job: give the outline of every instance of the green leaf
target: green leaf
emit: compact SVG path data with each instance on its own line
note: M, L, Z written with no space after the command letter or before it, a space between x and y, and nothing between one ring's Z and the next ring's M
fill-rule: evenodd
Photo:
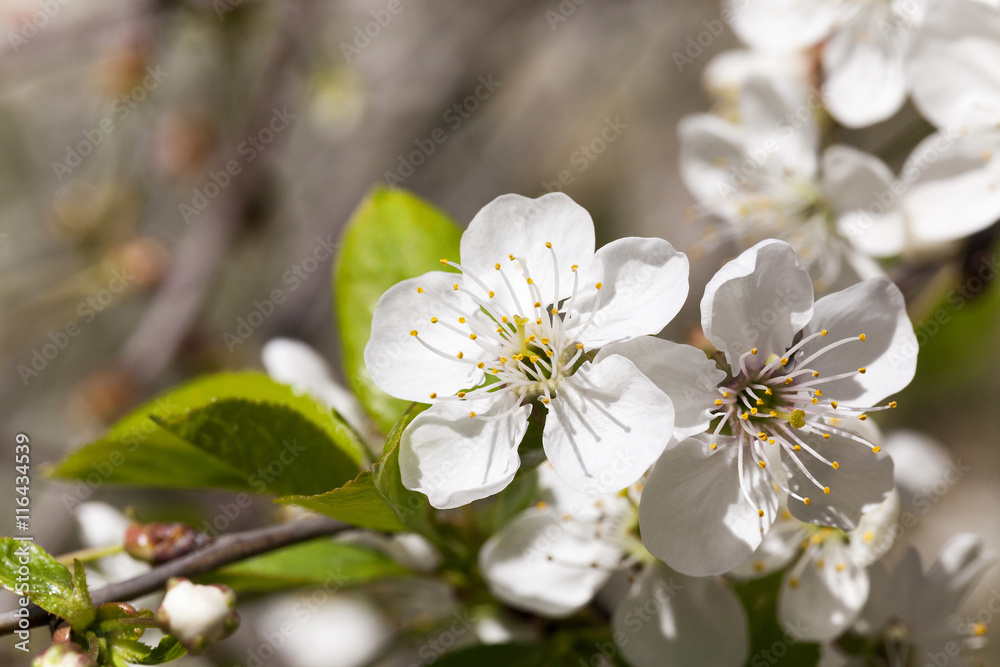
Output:
M169 488L217 488L243 490L248 488L247 475L240 470L194 446L159 426L156 420L167 421L208 405L217 400L237 398L285 406L295 411L325 433L343 454L360 465L363 447L355 434L330 410L307 395L302 395L260 373L225 373L200 378L169 391L135 410L114 425L104 437L70 454L48 474L58 477L85 480L92 488L106 483Z
M12 538L0 538L0 585L18 595L23 595L47 611L66 620L74 631L82 633L95 619L95 611L88 594L84 569L81 563L75 562L75 576L43 549L33 543Z
M139 641L119 639L114 639L111 644L111 651L117 657L132 664L145 665L156 665L175 660L184 656L187 652L178 639L169 635L162 638L156 646L152 647Z
M200 578L205 582L224 584L239 592L266 592L302 586L321 586L325 588L336 588L359 584L386 577L407 575L408 571L381 553L367 547L325 539L313 541L279 550L223 568Z
M820 657L820 648L818 644L798 641L794 634L784 630L779 623L777 616L777 597L784 572L778 572L768 576L748 581L734 583L734 588L746 608L750 623L750 664L765 661L770 665L801 667L818 664Z
M478 645L449 652L431 663L435 667L466 667L471 664L480 667L508 667L513 664L522 667L544 667L553 663L549 661L549 652L545 646L539 644L519 643L509 643L505 644Z
M342 346L344 369L352 388L361 402L386 433L407 408L408 403L388 396L374 385L364 363L363 354L370 335L371 321L377 301L384 292L398 282L441 268L440 258L459 259L460 228L445 214L411 194L400 190L375 189L356 209L343 237L333 274L333 290Z
M371 470L362 471L355 479L341 487L321 494L310 496L292 496L276 499L277 503L296 504L356 526L389 532L412 530L426 534L432 530L428 513L429 507L426 497L403 487L400 477L398 459L398 444L404 429L419 411L415 409L404 414L392 429L385 446L386 453L380 461L373 465Z
M516 515L530 507L535 500L538 488L538 478L537 469L532 469L524 474L516 476L514 480L496 496L492 503L482 512L477 515L481 520L481 525L486 532L491 535L497 532Z
M327 433L296 410L280 405L236 399L223 399L159 423L163 429L239 472L247 487L256 491L279 494L298 493L312 494L343 484L357 474L359 466L331 440Z

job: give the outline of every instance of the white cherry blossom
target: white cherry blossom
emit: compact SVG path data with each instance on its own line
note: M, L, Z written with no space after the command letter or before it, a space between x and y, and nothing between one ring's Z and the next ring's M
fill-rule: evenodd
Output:
M900 291L885 278L871 279L814 301L811 280L787 243L771 240L758 244L724 266L708 283L701 306L704 335L720 352L716 359L695 359L682 345L653 339L610 345L598 355L624 355L674 399L680 424L704 432L666 451L650 473L640 509L641 534L648 550L676 570L689 575L723 574L749 558L779 513L777 489L788 494L791 513L802 521L853 531L864 512L882 502L893 487L891 459L851 425L866 421L870 412L895 407L895 402L876 408L878 402L907 386L915 373L915 355L898 353L900 349L916 350L915 338ZM676 371L680 358L688 381Z
M623 238L594 251L594 225L588 213L562 193L551 193L535 200L515 195L500 196L477 214L460 240L461 263L442 258L443 268L397 284L380 297L364 359L375 383L392 396L433 405L415 418L402 436L399 459L404 486L425 493L436 508L456 507L498 492L512 480L521 462L517 451L533 411L546 410L542 447L560 476L575 489L592 494L611 493L636 481L665 448L662 434L674 428L671 401L623 357L609 356L596 363L593 354L603 346L660 331L676 314L687 295L688 259L661 239Z

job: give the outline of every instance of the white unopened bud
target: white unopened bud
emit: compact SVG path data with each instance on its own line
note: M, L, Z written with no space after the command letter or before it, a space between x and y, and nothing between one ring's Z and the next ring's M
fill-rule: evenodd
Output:
M168 582L166 594L156 614L156 621L163 631L175 637L192 653L202 652L213 642L228 636L238 628L240 619L234 609L236 597L233 591L227 587L219 585L199 585L182 578L174 578Z
M81 647L74 643L66 642L54 644L32 660L32 667L96 667L95 663Z

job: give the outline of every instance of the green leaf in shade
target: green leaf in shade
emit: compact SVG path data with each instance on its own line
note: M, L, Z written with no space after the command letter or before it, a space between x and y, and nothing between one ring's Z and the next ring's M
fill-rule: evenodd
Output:
M385 577L406 575L408 571L381 553L363 546L323 539L286 548L228 566L200 578L201 582L224 584L239 592L266 592L302 586L340 587L360 584Z
M162 638L156 646L150 646L138 641L115 638L111 644L111 650L117 657L132 664L143 665L156 665L172 661L184 656L187 652L178 639L169 635Z
M75 574L71 574L68 568L59 563L43 549L33 543L9 538L0 538L0 585L18 595L23 595L45 610L63 619L77 632L83 632L93 621L96 613L89 597L83 565L78 561L74 563ZM27 580L24 571L22 567L27 567Z
M426 534L430 530L429 507L425 495L406 489L400 479L398 459L398 444L404 429L419 411L414 409L405 414L392 429L385 446L386 455L369 470L362 471L355 479L341 487L321 494L309 496L292 496L276 499L278 503L295 504L356 526L390 532L412 530Z
M333 272L333 291L342 347L344 368L351 387L367 410L384 431L388 432L397 419L406 411L408 403L388 396L374 385L364 363L363 353L370 336L371 321L377 301L385 291L397 283L433 270L441 270L440 258L447 258L458 261L461 229L443 213L410 193L399 190L376 189L356 209L344 234Z
M354 432L326 407L307 395L302 395L260 373L223 373L200 378L169 391L135 410L115 424L104 437L73 452L49 472L56 477L84 480L91 488L107 483L170 488L222 488L242 491L248 488L247 476L241 469L210 455L159 426L156 421L167 421L222 399L244 399L250 401L262 401L294 410L326 434L344 455L361 465L363 447Z
M523 474L517 476L507 487L497 494L491 504L476 516L480 518L481 526L488 535L498 532L502 527L519 513L525 510L534 503L538 489L538 478L537 469L532 469Z
M277 494L300 493L312 494L343 484L357 474L359 465L337 446L328 433L294 409L281 405L237 399L223 399L160 422L163 429L237 471L251 490Z
M793 667L803 667L818 664L820 657L820 644L797 641L794 635L784 630L779 623L777 616L777 598L783 575L783 571L757 579L735 583L734 588L746 608L750 624L750 643L749 664L766 663L770 665Z
M435 667L465 667L472 665L479 667L507 667L514 665L521 667L545 667L552 664L559 664L550 661L550 651L545 645L525 643L508 643L502 644L478 645L449 652L431 663ZM571 665L576 663L568 662L563 664Z

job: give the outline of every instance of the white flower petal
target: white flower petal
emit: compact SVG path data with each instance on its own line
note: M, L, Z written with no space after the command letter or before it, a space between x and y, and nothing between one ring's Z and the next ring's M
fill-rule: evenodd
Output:
M426 494L431 505L439 509L455 508L497 493L511 482L520 464L517 448L525 433L531 406L522 406L513 414L500 418L488 418L512 409L514 397L509 395L491 405L486 400L439 402L417 416L405 430L400 443L399 460L402 482L406 488ZM477 412L476 419L469 416L471 409Z
M597 363L584 363L576 373L562 381L549 405L543 436L543 448L556 471L567 484L579 491L593 495L615 492L637 481L660 455L668 443L674 426L674 411L670 400L625 357L610 356Z
M493 595L512 607L554 618L570 615L588 603L618 565L623 554L620 548L605 540L594 538L593 527L573 520L565 521L556 511L530 509L517 516L483 545L479 555L480 569Z
M882 448L892 457L894 465L894 477L904 505L912 506L917 497L932 491L933 486L942 482L953 466L961 464L953 464L947 451L941 443L921 432L902 429L889 433Z
M739 170L746 160L750 160L744 153L746 140L745 132L713 114L695 114L683 118L678 125L678 134L680 142L680 172L683 182L693 196L713 213L727 219L737 219L744 196L740 191L741 178L747 178L747 189L757 190L765 187L770 170L757 167L756 163L750 161L754 168L745 170L750 173L745 175Z
M724 352L731 367L738 368L740 355L756 347L761 351L748 363L763 362L769 354L781 354L791 345L794 335L811 320L813 312L813 288L809 275L787 243L774 240L766 240L743 252L740 256L724 265L707 284L701 304L702 322L705 335L718 349Z
M822 486L818 487L791 461L785 460L791 455L784 451L782 458L790 490L811 500L809 506L795 499L789 499L789 508L792 514L802 521L840 528L846 531L855 530L864 511L870 511L883 502L894 486L891 459L884 452L874 453L864 445L833 433L828 441L817 435L799 430L797 434L809 447L832 463L838 463L837 469L815 458L804 449L796 453L798 459ZM822 487L830 487L830 494L825 494Z
M743 563L761 543L764 534L775 520L778 504L769 476L752 461L744 461L744 480L757 507L751 507L740 490L736 438L717 439L717 450L712 451L707 443L691 438L664 453L653 469L644 488L640 509L640 526L643 542L650 552L678 571L694 577L725 573ZM758 516L758 508L764 511L764 517Z
M904 299L898 288L886 278L873 278L822 298L816 302L813 319L803 334L809 334L826 329L829 333L806 344L797 355L803 360L818 350L841 339L865 335L865 341L859 339L830 350L806 364L820 374L819 379L864 368L865 373L817 385L826 399L839 401L860 407L868 407L906 387L914 376L916 367L917 340L907 313Z
M749 649L748 620L740 600L730 588L716 578L691 578L672 572L661 564L650 566L638 579L628 595L616 607L612 620L612 628L625 658L636 667L659 667L663 665L682 667L738 667L744 664Z
M687 297L689 264L686 256L662 239L630 237L616 240L599 249L587 271L581 275L581 288L574 302L568 336L584 343L589 349L647 334L656 334L677 314Z
M833 145L824 151L822 161L822 186L827 198L837 215L838 232L856 247L871 256L882 257L900 254L906 243L906 225L904 216L898 204L899 197L892 191L894 175L881 160L867 153L846 145Z
M803 523L793 517L782 501L777 518L754 553L741 565L731 571L730 575L742 578L762 577L777 571L788 565L799 552L802 543L808 536Z
M573 272L571 268L574 264L585 270L593 258L595 247L595 233L592 219L588 212L564 194L556 192L534 199L512 194L502 195L488 204L476 214L462 237L460 251L462 265L496 292L495 300L505 308L506 312L529 316L532 304L536 301L526 281L520 261L510 261L510 255L523 259L532 279L541 292L543 307L569 296L573 285ZM499 262L511 284L521 308L515 308L510 292L494 267ZM558 274L553 261L553 252L558 264ZM546 243L552 243L552 249L546 248ZM555 284L558 275L558 293Z
M924 139L909 156L902 170L902 177L909 187L902 200L912 235L918 243L935 244L960 238L984 229L1000 218L1000 144L996 138L951 138L940 131Z
M843 544L828 540L810 558L809 551L803 557L806 561L791 570L784 576L779 594L777 607L779 620L785 629L801 640L819 642L832 641L854 623L864 606L869 594L869 579L865 568L851 561L847 548Z
M741 40L756 49L788 53L809 47L821 41L848 15L844 8L845 3L835 2L806 3L801 0L754 0L750 2L738 2L734 0L725 0L726 11L732 12L732 27Z
M946 609L955 610L978 580L985 569L996 562L995 556L986 554L982 540L978 535L969 533L960 533L951 537L943 547L937 559L927 572L925 588L936 592L934 598L936 603Z
M602 348L595 359L596 364L609 355L620 355L627 358L662 391L670 397L675 413L674 438L680 440L705 431L711 420L709 412L715 408L714 401L718 396L717 386L726 378L726 374L698 348L653 337L645 336L621 343L612 344Z
M745 84L744 92L739 101L740 120L747 133L746 154L756 162L768 166L772 175L788 180L790 175L812 181L818 167L819 132L813 114L821 108L820 100L811 97L806 101L797 98L773 79L761 77L750 77ZM801 116L803 110L808 112L804 120Z
M826 77L823 88L824 100L832 116L845 126L855 128L864 127L888 118L900 109L907 95L907 82L904 60L910 41L910 31L884 28L893 18L890 3L871 3L864 7L859 14L833 34L823 47L822 58Z
M914 102L921 113L940 129L965 127L973 131L980 129L995 131L995 124L1000 118L1000 75L996 68L983 65L1000 61L1000 11L984 3L967 0L952 0L931 3L921 28L917 33L908 62Z
M372 334L364 353L365 362L375 384L386 393L401 399L426 403L431 393L448 395L477 386L483 381L483 374L475 365L475 360L488 358L483 349L473 341L440 324L431 324L431 317L450 318L457 325L457 316L447 303L463 313L477 313L480 309L470 297L452 287L462 279L458 274L435 271L398 283L384 293L377 303L372 322ZM416 330L423 341L445 354L445 358L426 348L412 334ZM458 352L463 352L463 360L457 358Z

